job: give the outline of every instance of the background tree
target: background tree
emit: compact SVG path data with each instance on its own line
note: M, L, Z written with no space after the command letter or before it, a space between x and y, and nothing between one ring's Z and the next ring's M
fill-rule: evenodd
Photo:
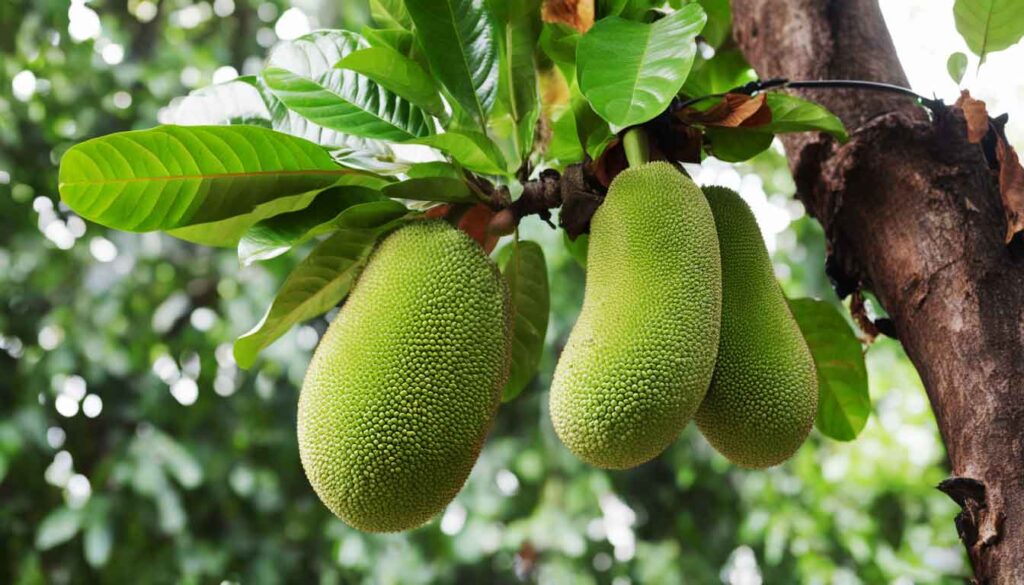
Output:
M348 3L343 14L286 9L282 4L202 3L71 4L8 4L0 9L4 57L0 162L6 196L0 198L4 251L0 258L0 316L3 417L0 421L0 481L3 579L20 583L139 579L140 566L151 580L275 582L283 580L426 582L441 580L563 582L571 578L603 582L743 579L872 582L904 578L922 582L957 581L968 572L949 523L956 506L931 488L943 478L940 446L916 376L896 343L880 338L867 353L876 416L854 423L849 431L867 423L858 441L840 444L816 432L793 461L765 473L733 469L690 428L668 454L626 475L589 469L567 454L552 433L545 409L551 368L579 308L583 273L560 235L530 214L519 235L542 242L552 289L551 322L538 376L506 406L466 489L440 520L408 535L370 536L353 531L331 517L315 498L301 474L294 441L294 402L308 354L327 322L316 318L265 349L256 369L238 370L230 342L252 324L310 244L291 254L242 268L234 250L219 252L158 234L128 235L85 222L57 200L55 164L71 145L87 137L163 122L211 122L228 103L233 121L257 122L237 81L230 99L207 90L166 105L187 89L262 69L263 45L302 33L310 13L324 24L358 30L374 11L376 26L402 42L393 2ZM731 182L777 218L776 261L788 294L834 299L823 272L826 246L822 230L786 199L794 190L778 151L768 150L737 168L710 161L692 170L701 182ZM736 39L762 76L849 77L897 82L890 56L862 69L785 68L781 40L759 54L755 40L803 14L862 25L835 33L835 45L883 32L871 5L851 7L848 15L795 4L785 18L736 7ZM730 17L724 2L705 2L708 18L685 94L689 98L725 90L754 78L728 36ZM599 157L613 134L579 90L568 86L569 102L548 99L552 136L547 152L566 169L582 154L581 144ZM538 30L543 88L570 64L560 57L577 32L548 23ZM827 221L830 250L845 269L851 258L888 258L892 247L866 255ZM706 132L714 144L766 147L763 137L727 126ZM860 114L829 100L854 94L813 94L846 122L856 146L859 140ZM616 12L641 22L647 13L644 3L597 3L596 19ZM529 116L510 107L496 109L489 129L526 128ZM353 158L367 145L334 153L348 165L371 164L382 173L400 157ZM501 156L513 161L529 141L526 133L506 132ZM855 99L871 112L901 104L858 91ZM903 336L902 303L878 291ZM988 191L986 223L999 224L998 194ZM794 62L822 63L843 51L806 53ZM798 172L804 201L817 201L807 178ZM506 82L499 84L495 102L509 104ZM863 209L865 216L888 208L881 199ZM1009 311L1021 305L991 301L983 306ZM1000 244L1004 232L973 231ZM922 307L940 297L935 279ZM813 133L791 140L831 143ZM857 63L861 57L836 57L830 63ZM987 190L991 184L982 172L975 180Z

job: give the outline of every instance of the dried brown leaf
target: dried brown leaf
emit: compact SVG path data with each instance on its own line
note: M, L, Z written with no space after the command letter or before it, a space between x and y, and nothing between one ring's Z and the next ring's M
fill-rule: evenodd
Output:
M1004 240L1008 245L1016 234L1024 231L1024 169L1014 148L1006 142L1004 138L1000 136L997 142L996 154L1000 166L999 181L1002 202L1007 221L1007 232Z
M974 98L969 93L966 89L961 91L961 95L954 104L963 111L967 126L967 133L969 142L974 143L979 143L988 132L989 128L989 118L985 102Z
M565 24L575 29L581 33L585 33L594 23L595 14L594 5L594 0L545 0L542 7L542 18L544 22Z
M724 96L721 101L705 111L699 111L689 107L678 114L682 121L693 124L701 124L705 126L734 127L741 127L750 128L766 125L772 121L772 113L766 101L767 94L763 93L756 96L736 93L729 93Z
M481 245L485 252L489 254L494 248L500 236L489 231L488 227L494 217L496 212L488 206L484 204L478 204L465 212L460 219L458 227Z

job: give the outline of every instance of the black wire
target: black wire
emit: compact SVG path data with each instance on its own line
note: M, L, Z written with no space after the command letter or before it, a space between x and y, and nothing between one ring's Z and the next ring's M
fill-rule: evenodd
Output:
M765 80L757 80L731 90L727 93L737 93L749 95L758 92L784 88L827 89L831 88L842 89L859 89L901 94L913 98L926 107L933 110L942 105L941 101L924 97L908 88L880 82L856 80L801 80L793 81L783 78L773 78ZM689 99L679 104L675 109L682 109L707 99L724 97L726 93L717 93Z

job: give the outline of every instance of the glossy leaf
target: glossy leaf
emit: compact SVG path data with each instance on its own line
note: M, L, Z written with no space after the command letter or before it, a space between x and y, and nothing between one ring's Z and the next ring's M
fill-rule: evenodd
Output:
M677 11L651 24L611 17L600 20L580 39L577 51L577 73L580 89L598 114L615 127L622 128L648 121L662 112L681 88L691 68L696 50L695 39L706 21L706 15L698 4L688 4Z
M434 73L457 104L479 123L483 123L495 103L498 89L498 48L491 19L483 0L406 0L405 4L416 28L416 34Z
M130 231L166 230L225 219L249 213L259 205L275 199L321 189L354 172L335 163L323 148L304 140L254 126L204 126L188 127L166 126L148 130L118 133L87 141L72 147L62 158L60 172L60 190L63 200L80 215L103 225Z
M369 0L370 13L374 21L379 24L382 28L411 28L411 20L407 11L403 0Z
M1024 8L1019 0L956 0L953 9L956 28L972 52L979 56L983 64L989 53L1003 50L1017 43L1024 35Z
M750 159L770 147L774 137L772 133L758 129L726 127L707 127L705 131L708 149L716 158L728 162L740 162Z
M445 110L438 89L432 77L417 63L390 47L369 47L352 52L337 64L338 68L352 70L365 76L413 104L438 117L445 117Z
M542 248L532 241L518 241L506 245L498 254L499 265L508 283L514 314L511 365L509 380L503 392L503 401L509 401L519 395L535 375L542 355L550 310L550 300L547 270Z
M320 193L312 203L304 209L275 216L255 224L247 230L238 245L239 260L245 265L279 256L304 241L336 229L371 229L383 226L406 215L409 211L400 203L385 197L378 191L356 186L331 188Z
M462 174L455 166L450 163L442 161L432 161L428 162L418 163L411 166L407 174L409 178L442 177L447 177L462 180Z
M760 128L775 133L799 132L808 131L821 131L829 134L841 141L846 141L848 137L844 126L839 118L820 105L788 94L772 92L767 95L767 103L772 113L772 123Z
M430 119L422 110L382 87L370 79L353 71L337 69L335 65L349 54L369 46L358 34L346 31L319 31L281 45L273 51L268 59L268 68L263 71L262 78L274 95L290 109L320 126L357 136L395 141L428 135L432 130Z
M477 203L481 201L462 179L440 176L410 179L389 185L383 189L383 193L389 197L399 199L453 203Z
M509 120L511 128L509 134L512 154L509 158L514 161L517 168L519 162L527 157L532 149L535 127L539 114L539 92L535 56L540 30L540 0L490 0L488 4L494 17L499 43L499 98L495 113L502 112Z
M347 295L373 249L381 230L361 229L339 231L319 244L288 276L264 317L254 328L237 339L234 345L234 357L239 367L248 368L254 363L259 352L289 330L293 325L323 314L341 302Z
M789 304L812 353L817 368L819 388L819 408L816 421L817 428L825 435L840 441L853 440L865 426L871 407L868 390L867 373L860 343L844 318L832 304L822 301L805 298L790 300Z
M448 154L457 162L465 168L478 173L492 175L500 175L507 174L506 163L503 156L490 139L485 135L469 131L452 131L413 140L408 143L430 146Z

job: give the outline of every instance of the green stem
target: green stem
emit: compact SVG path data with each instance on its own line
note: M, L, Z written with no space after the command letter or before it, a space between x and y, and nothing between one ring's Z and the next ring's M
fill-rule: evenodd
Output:
M630 167L636 167L650 162L650 150L647 133L640 127L633 127L626 131L623 137L623 146L628 163Z

